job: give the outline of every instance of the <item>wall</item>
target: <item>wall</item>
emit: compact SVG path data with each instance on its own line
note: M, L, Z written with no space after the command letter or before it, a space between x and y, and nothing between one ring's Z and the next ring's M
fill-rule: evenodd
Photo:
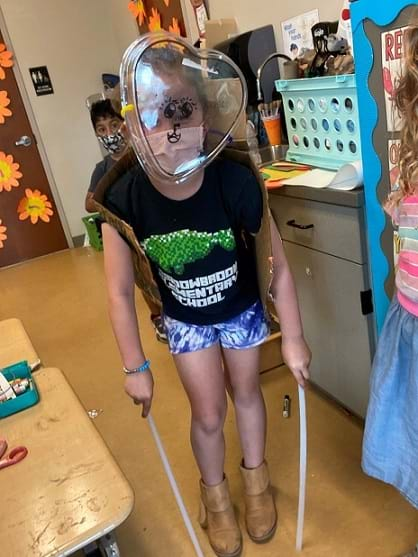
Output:
M127 8L128 4L128 0L105 0L105 3L109 5L109 15L115 40L118 58L121 60L124 53L127 48L138 36L138 27L136 22L132 15Z
M84 198L93 167L102 156L92 130L85 104L86 97L101 90L101 74L107 72L118 73L121 58L125 49L137 36L136 24L127 8L127 0L74 0L70 2L51 0L36 2L29 0L1 0L1 7L16 58L20 67L33 111L70 228L73 237L84 232L80 219L84 212ZM246 30L274 22L277 42L281 46L280 21L318 6L322 20L337 18L340 10L339 3L320 1L316 4L310 0L300 0L296 3L265 0L255 9L254 0L208 0L211 18L236 17L241 32ZM47 64L54 88L54 95L36 98L27 68Z
M76 236L84 232L80 217L84 215L84 199L92 170L101 157L99 146L92 130L85 102L88 95L101 91L101 73L118 73L121 56L126 47L135 37L135 24L127 8L127 0L74 0L70 2L51 0L36 2L29 0L1 0L1 7L14 52L24 79L25 85L72 235ZM28 68L47 64L55 94L41 97L35 95Z
M333 21L338 19L343 5L343 0L332 1L328 0L299 0L295 1L285 0L263 0L257 3L256 0L217 0L208 0L209 10L211 19L228 18L235 17L238 24L239 31L243 32L272 23L275 30L276 39L278 50L282 50L281 27L281 22L294 16L318 8L321 21Z

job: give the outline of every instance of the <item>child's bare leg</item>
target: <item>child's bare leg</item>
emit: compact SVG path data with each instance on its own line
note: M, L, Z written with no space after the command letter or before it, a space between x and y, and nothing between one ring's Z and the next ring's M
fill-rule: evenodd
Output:
M237 425L240 437L244 460L245 468L256 468L264 461L266 434L266 412L265 405L259 382L259 370L260 348L256 347L242 350L222 349L227 366L230 381L232 386Z
M223 357L223 363L225 382L225 387L228 394L232 402L234 398L233 394L233 390L230 379L229 371L228 369L226 360L224 356Z
M227 407L224 372L223 373L220 349L217 344L209 348L195 352L180 354L174 356L175 363L180 377L190 402L192 415L191 422L191 444L203 481L208 486L217 485L223 481L224 475L224 464L225 446L223 430Z

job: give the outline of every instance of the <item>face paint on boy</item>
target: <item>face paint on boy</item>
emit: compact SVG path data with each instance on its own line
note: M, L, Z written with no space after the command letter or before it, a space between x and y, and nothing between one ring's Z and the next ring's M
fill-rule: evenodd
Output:
M126 141L121 132L119 130L116 134L100 136L98 136L98 139L105 149L111 154L119 154L125 149L126 145Z

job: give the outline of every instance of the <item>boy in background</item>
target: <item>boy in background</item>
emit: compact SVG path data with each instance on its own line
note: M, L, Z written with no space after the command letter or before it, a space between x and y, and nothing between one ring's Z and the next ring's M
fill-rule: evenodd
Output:
M120 113L120 108L116 101L109 99L104 99L93 103L90 110L91 121L97 138L104 148L108 153L103 160L98 163L93 171L85 201L85 208L88 213L95 213L95 208L92 198L99 182L115 163L123 157L127 151L129 146L121 130L124 121ZM144 299L150 311L150 317L156 334L157 340L166 343L167 339L159 309L156 305L144 295Z

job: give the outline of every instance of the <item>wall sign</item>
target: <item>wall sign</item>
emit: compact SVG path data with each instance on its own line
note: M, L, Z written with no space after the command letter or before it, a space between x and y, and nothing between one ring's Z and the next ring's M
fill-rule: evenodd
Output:
M29 70L34 87L37 96L49 95L54 93L48 70L46 66L41 66L39 67L29 68Z
M404 35L408 27L404 27L397 29L393 29L387 32L382 33L382 61L383 83L385 94L386 115L387 123L387 131L392 132L400 131L402 122L399 113L396 108L394 102L394 96L402 71L404 55Z

